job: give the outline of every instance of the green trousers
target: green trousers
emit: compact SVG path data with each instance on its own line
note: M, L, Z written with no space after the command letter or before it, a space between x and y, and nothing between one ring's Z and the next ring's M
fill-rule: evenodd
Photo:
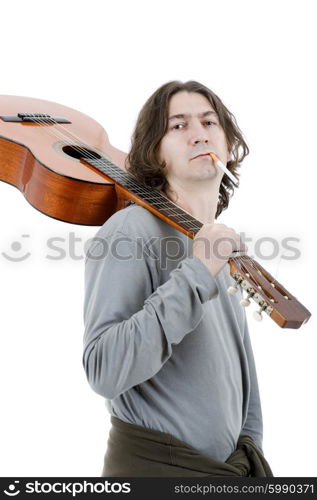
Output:
M124 422L116 417L111 416L111 424L102 473L101 477L160 477L235 476L258 477L274 477L268 463L257 447L253 439L249 435L241 434L238 441L236 449L225 462L218 461L209 456L202 454L182 441L167 433Z

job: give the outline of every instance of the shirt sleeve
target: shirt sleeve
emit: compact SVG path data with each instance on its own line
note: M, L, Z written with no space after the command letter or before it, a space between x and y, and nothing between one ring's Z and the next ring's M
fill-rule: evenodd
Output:
M200 322L204 314L203 303L218 296L218 287L214 277L206 266L195 255L184 258L169 275L169 279L155 289L155 282L158 282L153 263L139 243L128 236L117 232L115 236L94 242L90 248L85 261L84 339L83 365L89 383L93 390L107 399L115 398L132 387L149 379L155 375L172 354L172 346L181 342L185 335L194 330Z
M248 360L250 379L250 393L247 417L241 432L252 437L261 453L263 454L262 444L263 440L263 424L261 404L256 369L252 347L249 332L247 320L245 316L244 340L244 344Z

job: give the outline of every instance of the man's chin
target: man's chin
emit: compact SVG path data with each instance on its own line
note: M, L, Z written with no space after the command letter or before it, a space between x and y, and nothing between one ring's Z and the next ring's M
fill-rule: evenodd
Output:
M214 168L209 168L207 171L207 169L203 171L198 172L198 171L194 173L192 177L197 180L197 179L206 180L211 180L215 179L220 176L219 175L218 171Z

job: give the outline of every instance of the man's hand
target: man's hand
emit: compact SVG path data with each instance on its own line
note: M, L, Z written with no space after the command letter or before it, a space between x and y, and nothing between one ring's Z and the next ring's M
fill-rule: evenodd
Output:
M199 258L206 266L214 277L219 273L226 264L231 253L238 250L245 252L248 250L247 245L243 243L238 233L236 233L234 229L223 224L215 223L205 223L196 235L193 241L193 255Z

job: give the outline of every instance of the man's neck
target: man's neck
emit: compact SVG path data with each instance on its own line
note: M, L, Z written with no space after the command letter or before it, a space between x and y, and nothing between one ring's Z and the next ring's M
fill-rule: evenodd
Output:
M185 211L202 223L214 223L214 221L217 209L219 192L219 186L213 186L214 189L205 190L194 190L188 191L177 185L177 192L175 188L171 188L167 190L166 195L173 202Z

